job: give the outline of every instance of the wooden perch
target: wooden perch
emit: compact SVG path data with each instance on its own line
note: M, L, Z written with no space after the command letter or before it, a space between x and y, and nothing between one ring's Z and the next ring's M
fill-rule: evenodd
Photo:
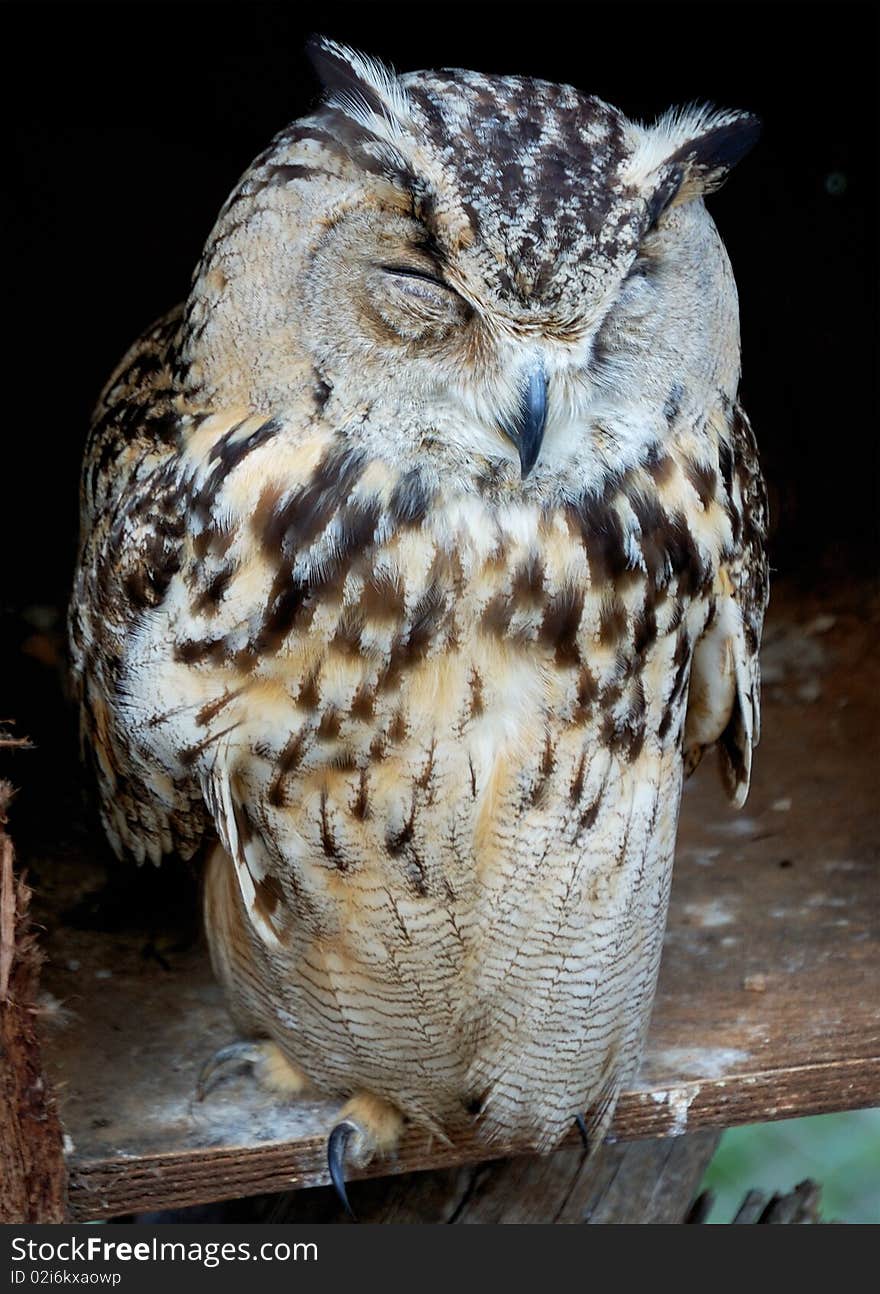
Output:
M600 1165L584 1167L577 1130L548 1160L527 1159L516 1145L482 1146L474 1137L446 1147L411 1128L394 1160L374 1162L351 1189L356 1210L385 1220L498 1219L586 1220L659 1220L664 1201L649 1185L673 1198L669 1173L678 1173L675 1206L683 1220L716 1134L728 1126L880 1104L880 895L876 867L877 742L880 731L880 642L864 595L848 609L785 605L778 593L765 656L764 730L750 800L741 815L728 810L711 766L701 768L686 788L660 983L642 1069L621 1097L612 1131L620 1144L607 1147ZM49 960L42 981L56 1007L41 1017L48 1074L57 1087L65 1131L70 1217L88 1220L287 1191L297 1191L296 1221L319 1208L326 1181L326 1137L339 1105L315 1099L285 1104L263 1094L247 1075L224 1083L199 1105L193 1097L201 1062L235 1033L201 945L168 926L172 907L192 908L185 877L166 867L127 873L114 864L108 891L99 838L67 822L63 840L51 824L27 856L36 885L35 904ZM17 1166L0 1216L38 1216L34 1182L45 1182L45 1218L62 1208L57 1123L45 1097L33 1033L36 953L24 930L24 894L7 879L2 917L9 995L2 1026L17 1028L17 1061L7 1072L0 1141ZM761 1202L757 1217L776 1222L796 1208L785 1200ZM71 787L76 773L59 755L57 777Z

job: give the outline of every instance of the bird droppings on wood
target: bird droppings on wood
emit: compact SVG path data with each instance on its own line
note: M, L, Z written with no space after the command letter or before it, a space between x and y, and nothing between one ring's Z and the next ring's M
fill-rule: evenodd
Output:
M685 1077L698 1077L718 1079L735 1069L744 1067L751 1057L751 1052L739 1048L707 1047L668 1047L663 1049L658 1058L669 1073L678 1073Z
M743 987L745 991L757 993L763 993L767 991L768 983L766 975L759 973L746 975L743 981Z
M688 1088L675 1088L664 1091L652 1092L650 1095L655 1104L668 1106L672 1116L668 1135L675 1136L683 1135L687 1131L688 1125L688 1113L691 1106L700 1094L700 1087L696 1085Z
M694 924L704 928L716 927L732 924L736 918L719 900L708 900L686 905L684 909L684 920L689 924Z
M712 823L711 827L712 833L738 839L752 837L757 834L758 827L754 818L743 814L736 816L726 816Z

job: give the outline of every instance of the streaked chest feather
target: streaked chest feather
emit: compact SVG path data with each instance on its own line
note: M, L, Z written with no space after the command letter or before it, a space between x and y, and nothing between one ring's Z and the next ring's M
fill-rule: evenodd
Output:
M173 780L192 770L206 777L219 758L237 784L254 832L345 873L378 843L404 856L417 840L424 853L455 834L470 860L501 816L528 824L547 806L569 805L572 828L590 826L591 775L606 758L654 781L658 759L679 743L692 645L712 613L713 585L732 530L720 472L683 453L656 454L606 482L602 491L555 503L486 500L475 494L445 497L441 484L412 471L403 474L327 437L292 444L274 423L250 419L225 428L209 419L193 436L175 487L188 522L181 561L160 603L144 613L127 655L123 686L138 745Z

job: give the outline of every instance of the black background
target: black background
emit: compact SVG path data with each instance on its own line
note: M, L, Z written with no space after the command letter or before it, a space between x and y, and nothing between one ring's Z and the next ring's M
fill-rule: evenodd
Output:
M236 179L277 130L310 107L318 93L302 51L306 37L316 29L378 55L401 69L450 65L571 82L640 118L651 119L670 105L696 99L758 111L765 123L762 142L710 204L732 258L740 290L744 349L744 397L762 448L774 512L773 561L778 570L807 576L876 564L877 21L869 5L413 4L405 5L3 5L2 113L6 182L2 206L5 336L0 602L11 605L64 601L74 557L78 468L91 407L110 370L141 329L186 293L189 276L219 207Z

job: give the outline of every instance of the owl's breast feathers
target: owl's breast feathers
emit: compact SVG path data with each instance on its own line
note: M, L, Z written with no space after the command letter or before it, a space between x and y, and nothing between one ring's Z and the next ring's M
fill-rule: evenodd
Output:
M324 425L234 413L195 418L177 411L156 355L174 322L155 332L109 389L99 413L84 477L84 537L70 626L84 730L95 761L106 827L116 848L156 860L173 848L188 854L215 832L234 861L250 953L287 969L287 1008L298 1023L300 1060L346 1085L353 1071L369 1087L383 1035L458 1103L463 1080L479 1103L558 1081L528 1040L542 1031L556 1040L562 1108L566 1048L599 1047L606 1086L635 1050L656 973L682 771L717 741L730 794L744 799L758 723L758 645L766 595L763 494L751 433L740 409L719 407L700 437L685 430L632 466L551 506L446 493L416 467L399 472ZM568 976L569 998L594 1006L582 1028L554 1017L554 984ZM450 1030L470 1038L464 1077L448 1059ZM423 1089L415 1079L395 1095L428 1119ZM340 986L347 975L363 994L357 1003ZM595 1073L584 1099L602 1096ZM615 993L637 1006L615 1011ZM548 1115L541 1136L556 1135Z

